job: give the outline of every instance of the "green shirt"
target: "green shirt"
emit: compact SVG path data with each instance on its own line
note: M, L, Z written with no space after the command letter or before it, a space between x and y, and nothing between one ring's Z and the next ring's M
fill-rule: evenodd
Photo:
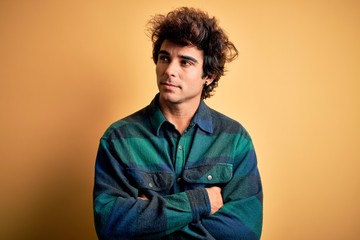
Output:
M159 108L157 95L148 107L112 124L101 138L95 168L94 203L95 225L99 239L256 239L260 239L262 227L262 187L252 140L246 130L237 122L209 108L202 100L189 126L182 136L164 116ZM221 186L224 206L214 214L210 214L210 203L205 187ZM143 194L150 199L146 200L138 198Z

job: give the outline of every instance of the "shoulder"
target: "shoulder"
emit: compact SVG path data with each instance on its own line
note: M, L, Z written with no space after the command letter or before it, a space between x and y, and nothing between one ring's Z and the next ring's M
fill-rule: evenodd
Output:
M114 135L118 136L120 135L124 135L124 133L127 133L137 131L137 129L146 127L148 120L148 113L147 111L148 107L144 107L144 108L127 116L112 123L106 130L102 138L114 138Z
M225 132L231 134L237 134L243 136L247 138L250 138L248 131L245 128L240 122L226 115L211 108L209 108L209 112L210 114L212 119L214 132L217 133Z

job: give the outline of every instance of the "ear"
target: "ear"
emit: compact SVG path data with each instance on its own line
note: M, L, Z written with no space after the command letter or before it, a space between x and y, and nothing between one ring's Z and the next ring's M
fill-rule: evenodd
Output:
M206 85L210 85L213 81L215 79L215 75L209 75L204 78Z

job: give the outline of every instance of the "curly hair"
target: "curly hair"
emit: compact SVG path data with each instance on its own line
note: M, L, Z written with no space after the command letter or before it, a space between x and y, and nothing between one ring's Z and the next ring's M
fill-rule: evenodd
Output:
M148 21L148 31L153 44L153 50L152 57L155 64L157 64L159 50L164 40L167 40L182 46L195 46L200 50L202 50L204 55L203 68L203 78L210 76L215 77L211 84L204 86L201 97L204 99L211 97L218 84L220 77L224 75L225 70L224 66L226 62L230 62L238 56L238 51L233 43L229 41L228 37L224 31L224 30L219 27L217 19L214 17L210 17L206 12L194 8L182 7L170 12L166 15L158 14Z

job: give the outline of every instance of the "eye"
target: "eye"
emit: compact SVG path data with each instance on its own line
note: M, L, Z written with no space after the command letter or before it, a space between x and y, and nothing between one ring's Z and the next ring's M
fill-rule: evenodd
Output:
M169 62L170 60L170 58L168 56L164 55L159 55L158 58L159 61L164 62Z
M193 62L189 60L182 60L181 63L183 66L189 66L193 65Z

